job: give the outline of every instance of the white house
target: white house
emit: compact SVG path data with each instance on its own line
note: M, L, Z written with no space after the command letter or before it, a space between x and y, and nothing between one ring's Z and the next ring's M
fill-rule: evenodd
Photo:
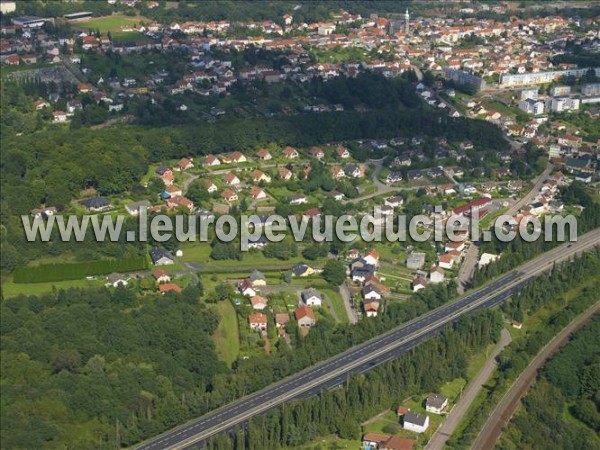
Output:
M418 433L422 433L426 431L429 426L429 417L424 414L415 413L409 410L404 414L403 423L403 427L404 429Z
M305 305L309 306L313 306L320 307L322 304L322 297L320 293L314 289L309 289L301 293L301 298Z
M433 284L437 284L443 282L445 278L444 271L442 268L438 267L433 267L430 273L430 282Z
M267 329L267 322L268 320L266 315L262 313L253 313L248 316L249 325L251 329L255 330L266 331Z
M426 403L426 411L431 412L437 414L442 414L443 410L448 406L448 398L442 395L438 394L432 394L427 397Z

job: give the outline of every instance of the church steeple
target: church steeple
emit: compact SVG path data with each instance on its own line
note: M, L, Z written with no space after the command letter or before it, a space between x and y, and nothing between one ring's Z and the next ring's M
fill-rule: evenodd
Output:
M405 16L405 34L409 35L409 31L410 17L408 9L406 9Z

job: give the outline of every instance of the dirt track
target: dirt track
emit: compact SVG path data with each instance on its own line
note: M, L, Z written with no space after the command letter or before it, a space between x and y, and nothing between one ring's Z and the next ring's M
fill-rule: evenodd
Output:
M471 450L493 449L497 440L520 404L522 399L537 377L537 372L559 349L569 341L570 335L580 329L592 316L600 311L600 301L583 313L568 325L545 346L540 351L505 394L492 412L472 445Z

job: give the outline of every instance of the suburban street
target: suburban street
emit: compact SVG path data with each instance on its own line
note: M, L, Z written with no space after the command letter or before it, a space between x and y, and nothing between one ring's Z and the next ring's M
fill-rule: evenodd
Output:
M554 167L552 164L549 163L543 173L538 176L534 183L534 185L530 191L526 195L521 198L514 204L510 208L505 214L513 216L523 207L530 203L540 191L541 187L552 171Z
M496 358L501 351L511 342L511 337L509 331L504 327L501 332L501 337L483 366L474 378L467 385L459 399L455 405L445 418L443 423L439 427L433 435L425 448L427 450L441 450L448 439L456 429L464 417L472 403L487 381L496 367Z
M170 449L193 448L212 436L230 429L255 415L263 413L289 400L313 395L322 389L335 387L343 383L349 374L365 372L377 365L395 358L440 332L446 326L464 315L481 309L494 307L510 298L513 292L524 287L538 275L552 268L555 263L567 260L600 244L600 228L579 237L577 242L563 244L541 255L516 269L452 302L444 305L366 342L356 346L332 358L286 378L265 388L139 445L138 449Z
M538 370L564 345L568 342L571 335L579 329L596 314L600 311L600 302L598 302L566 326L563 330L544 346L523 372L519 376L502 398L490 415L472 445L470 450L493 448L503 429L508 423L519 406L522 399L536 379Z

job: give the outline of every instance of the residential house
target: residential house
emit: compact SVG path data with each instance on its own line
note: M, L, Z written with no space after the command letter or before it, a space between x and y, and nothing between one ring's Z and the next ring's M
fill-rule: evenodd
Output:
M260 182L270 183L272 178L260 170L258 169L257 169L253 171L251 176L254 183L256 183L256 184Z
M266 278L264 274L256 269L253 269L250 274L248 278L252 284L253 287L267 286Z
M363 303L363 307L366 317L375 317L377 316L380 305L380 304L379 300L364 300Z
M44 206L44 207L33 209L30 212L31 216L35 218L42 218L42 219L53 215L57 213L57 208L55 207L50 207Z
M294 314L300 328L309 328L316 323L316 317L312 309L306 306L301 306L295 310Z
M336 165L332 166L331 165L330 171L333 178L334 179L339 179L345 177L346 173L345 172L340 166L334 166Z
M288 169L284 167L280 167L278 170L278 175L281 180L285 181L289 181L292 177L292 172Z
M267 198L267 195L263 189L259 187L253 186L250 190L250 194L254 202L255 201L262 200Z
M426 431L429 426L429 417L424 414L420 414L409 410L404 414L403 421L403 427L404 429L418 433L422 433Z
M400 182L403 178L402 173L398 171L394 171L387 175L386 180L385 180L387 184L391 184Z
M301 293L301 298L303 302L306 306L311 306L321 307L322 303L322 295L316 290L311 288Z
M448 398L442 395L438 394L432 394L427 397L426 402L426 411L431 412L437 414L441 414L448 405Z
M285 157L289 159L294 159L299 157L299 152L294 148L290 146L288 146L284 148L282 152Z
M221 161L215 155L209 154L211 155L207 155L204 159L204 165L209 166L217 166L221 164Z
M240 180L233 172L229 172L224 176L223 180L225 184L232 186L240 184Z
M180 293L182 292L182 288L176 284L172 283L167 283L163 284L159 284L158 287L159 292L164 295L165 293L170 292Z
M316 147L312 147L310 151L311 156L316 157L314 158L320 159L325 157L325 154L322 148L318 147L314 146Z
M316 273L315 269L308 265L303 263L298 263L293 265L292 269L293 273L295 276L304 277L312 275Z
M184 171L194 167L194 166L193 162L189 159L187 158L183 158L174 166L174 170L179 171Z
M167 199L166 202L168 209L183 207L191 212L194 208L194 203L190 200L180 195L178 195Z
M364 172L358 165L354 164L349 164L345 167L344 172L345 174L354 178L360 178L364 176Z
M427 282L425 277L421 275L418 275L413 279L412 284L412 288L413 292L416 292L422 289L425 289L427 285Z
M53 121L56 123L63 123L67 121L67 114L63 111L54 111L53 114Z
M402 206L404 201L403 197L398 195L394 196L388 197L384 199L384 205L389 206L393 208L397 208Z
M376 271L376 267L368 264L363 264L365 265L355 267L351 269L351 278L353 281L364 282L370 277L374 276Z
M344 198L345 197L343 193L333 190L335 191L331 191L328 195L332 198L337 201L342 201Z
M169 275L162 269L155 269L152 273L152 275L157 283L167 283L171 281L171 279Z
M204 186L208 193L213 193L217 191L218 189L215 183L210 180L206 179L204 179L203 182Z
M263 149L258 150L257 155L258 158L263 161L267 161L272 159L272 155L271 154L267 149L263 148Z
M174 185L171 185L166 187L164 191L168 194L168 198L179 196L182 196L182 190L178 187Z
M339 145L336 149L336 153L339 158L348 158L351 156L349 151L346 147Z
M266 315L262 313L253 313L248 316L248 320L251 330L266 331L267 329L267 323L268 319Z
M463 241L447 241L445 245L445 251L448 252L455 250L459 252L463 251L465 247L465 242Z
M245 296L252 297L256 296L257 292L256 288L255 288L250 280L246 279L245 279L241 281L240 281L237 286L238 290L241 294Z
M247 161L247 159L242 153L238 151L233 152L221 155L221 157L222 163L227 164L232 164L242 163Z
M372 433L364 433L362 441L362 448L366 450L413 450L415 441L411 439L386 434Z
M127 286L129 277L126 276L121 274L115 273L113 273L107 276L107 286L111 286L115 288L121 286Z
M376 266L379 264L379 260L380 256L378 251L377 251L373 249L367 252L363 258L364 259L366 263L371 265Z
M292 205L299 205L308 203L307 199L304 195L300 194L295 194L289 197L289 204Z
M444 269L452 269L454 263L454 259L451 254L446 253L438 256L438 266Z
M250 301L254 310L264 310L267 306L268 301L265 297L258 295L254 295L256 296L251 297Z
M443 282L445 279L444 270L440 267L435 267L431 269L430 274L430 282L433 284L437 284Z
M169 265L174 264L174 260L170 253L165 249L157 247L153 247L150 252L150 255L152 263L157 266L164 265Z
M126 205L125 209L130 215L134 216L138 216L141 210L144 209L148 210L151 206L151 203L149 201L145 200L141 200L141 201L134 202Z
M381 300L382 296L382 294L378 287L374 284L367 284L369 285L365 285L362 289L362 295L364 300Z
M80 203L91 212L99 212L111 208L112 206L108 200L104 197L100 196L89 198L81 201Z

